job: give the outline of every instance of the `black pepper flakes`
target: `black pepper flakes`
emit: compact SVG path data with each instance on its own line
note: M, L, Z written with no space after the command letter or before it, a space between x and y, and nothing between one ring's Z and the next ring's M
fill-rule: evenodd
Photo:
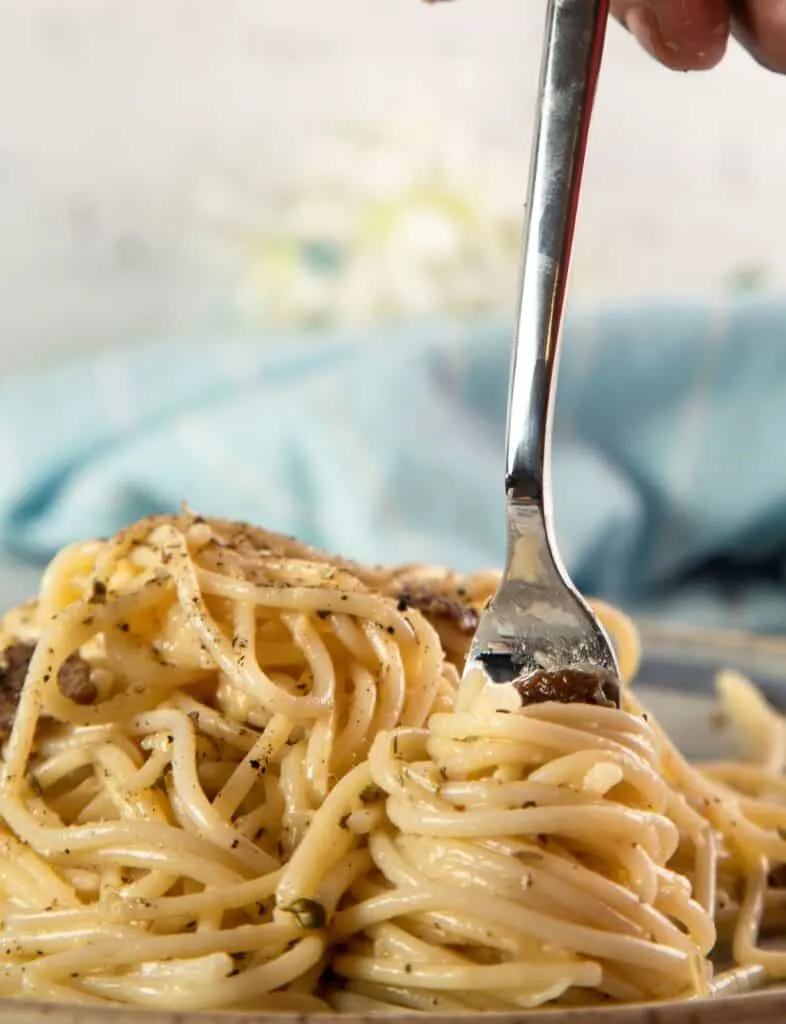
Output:
M32 793L40 798L43 794L43 789L39 781L32 774L27 777L28 784Z
M365 787L360 794L360 799L362 803L367 804L375 802L385 796L384 791L378 786L373 783Z
M301 928L308 930L314 930L324 928L327 922L327 913L325 907L317 901L309 898L297 898L289 906L281 907L282 911L293 914Z

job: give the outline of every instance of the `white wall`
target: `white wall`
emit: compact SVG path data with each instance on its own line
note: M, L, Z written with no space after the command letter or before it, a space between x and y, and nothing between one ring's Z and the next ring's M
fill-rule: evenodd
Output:
M522 200L543 5L529 0L460 0L454 5L424 6L416 0L3 0L0 4L0 348L4 367L28 365L71 350L200 329L224 307L242 271L237 251L213 224L214 198L242 195L250 211L261 206L270 176L306 181L318 168L331 124L358 120L382 126L416 110L433 129L469 140L477 170L493 159L508 168L494 183L498 199L514 215ZM614 27L599 102L576 259L575 292L586 297L700 293L727 289L740 277L782 289L786 282L786 80L767 75L736 52L717 74L676 76L654 66Z

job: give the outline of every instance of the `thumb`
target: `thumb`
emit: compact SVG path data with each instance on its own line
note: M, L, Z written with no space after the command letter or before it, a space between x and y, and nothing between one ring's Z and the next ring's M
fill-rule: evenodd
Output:
M733 30L736 37L752 54L761 63L772 70L786 72L786 0L732 0Z
M665 65L675 70L699 70L714 67L722 58L726 50L730 29L727 0L692 0L688 3L678 0L613 0L612 7L614 13L647 52Z

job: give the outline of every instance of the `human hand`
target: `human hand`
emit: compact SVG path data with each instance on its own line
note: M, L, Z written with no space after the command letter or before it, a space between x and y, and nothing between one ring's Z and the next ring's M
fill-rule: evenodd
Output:
M713 68L724 56L730 36L737 38L759 63L774 71L786 73L786 0L611 0L612 11L644 48L660 62L673 69L683 71ZM438 0L425 0L431 4Z
M774 71L786 72L786 0L612 0L612 11L649 53L662 63L675 70L695 70L713 68L724 55L730 35L734 35L760 63Z

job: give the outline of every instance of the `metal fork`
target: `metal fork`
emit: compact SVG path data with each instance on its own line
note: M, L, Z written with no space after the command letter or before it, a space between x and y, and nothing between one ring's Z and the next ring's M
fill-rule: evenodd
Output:
M549 0L539 95L539 108L531 163L519 305L510 382L507 441L506 477L508 549L506 571L499 589L480 621L464 674L492 684L512 684L524 704L552 699L614 705L619 704L619 680L614 653L602 628L569 579L558 555L552 527L550 472L551 419L555 394L559 334L585 151L608 14L609 0Z

